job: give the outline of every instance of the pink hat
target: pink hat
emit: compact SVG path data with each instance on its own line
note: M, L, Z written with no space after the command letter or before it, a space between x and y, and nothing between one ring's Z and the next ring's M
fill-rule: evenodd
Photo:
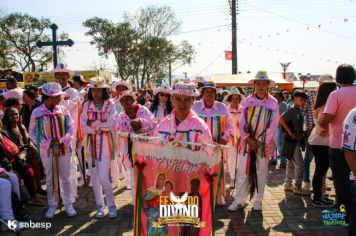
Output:
M134 93L128 90L125 90L127 91L123 91L120 95L119 97L119 101L124 97L129 96L133 98L135 101L136 99L136 97Z
M54 74L57 73L66 73L70 74L73 72L69 70L68 70L65 64L61 63L59 63L55 69L49 72Z
M118 80L120 81L116 81L112 83L111 87L111 91L114 91L115 93L117 86L122 85L128 88L129 91L132 91L132 85L129 83L122 80Z
M180 82L180 83L173 85L170 90L172 95L177 94L177 95L181 95L195 97L199 96L199 92L196 89L196 85L193 83L186 83Z
M42 86L42 93L50 97L60 96L65 94L66 93L62 91L62 88L59 83L53 82L49 83L47 83Z

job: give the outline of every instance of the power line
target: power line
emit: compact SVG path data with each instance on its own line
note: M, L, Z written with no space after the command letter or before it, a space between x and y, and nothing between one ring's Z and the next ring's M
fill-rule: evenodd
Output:
M249 4L248 5L254 8L259 9L259 10L270 14L273 15L277 16L286 20L290 21L306 26L314 28L318 28L314 26L313 26L295 19L293 18L278 14L273 12L256 6ZM333 35L336 36L352 40L356 40L356 38L355 38L341 34L334 32L319 28L319 30Z

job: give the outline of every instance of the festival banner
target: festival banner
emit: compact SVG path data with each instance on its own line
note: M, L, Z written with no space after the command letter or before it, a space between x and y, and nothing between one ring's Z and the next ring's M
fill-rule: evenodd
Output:
M220 147L212 147L208 155L207 146L198 151L193 151L187 148L169 143L165 144L134 138L132 138L133 145L132 150L133 157L135 164L135 181L137 187L135 193L135 220L134 225L135 235L149 236L174 235L201 236L214 235L213 222L214 224L214 213L215 201L218 184L219 163L221 156L221 151Z
M41 86L46 83L50 82L54 82L55 80L54 74L50 72L24 72L23 75L23 80L25 84L26 88L32 85L35 86ZM112 80L112 75L110 72L94 70L89 70L85 71L73 71L72 75L70 76L81 75L83 76L85 80L89 82L90 78L97 76L100 76L104 78L107 84L111 84Z

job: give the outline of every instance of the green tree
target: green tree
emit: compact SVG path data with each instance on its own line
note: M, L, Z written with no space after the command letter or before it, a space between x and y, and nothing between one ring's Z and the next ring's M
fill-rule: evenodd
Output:
M85 34L92 37L91 44L97 47L100 55L107 57L112 53L116 61L118 73L122 79L127 80L134 81L138 88L143 88L146 83L151 81L159 85L168 73L168 63L175 64L191 64L195 52L193 48L187 41L181 42L178 46L174 46L172 41L167 38L178 32L181 26L181 22L177 21L175 14L170 7L148 7L139 9L135 15L124 14L124 23L114 23L105 19L95 17L87 20L82 24L89 29Z
M12 13L0 17L0 38L6 42L7 48L5 55L7 61L18 67L23 71L41 71L51 63L53 53L51 47L46 47L39 49L36 45L37 40L47 41L51 40L50 35L44 33L49 29L51 24L50 20L46 18L39 19L27 14L16 13ZM65 38L68 34L61 34L60 39Z

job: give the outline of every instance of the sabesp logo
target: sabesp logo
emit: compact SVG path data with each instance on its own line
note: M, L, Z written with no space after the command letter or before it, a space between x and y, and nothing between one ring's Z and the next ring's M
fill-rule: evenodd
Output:
M7 224L9 229L12 230L16 230L16 229L18 226L21 230L22 228L29 229L44 229L49 230L47 229L51 228L51 223L49 222L34 222L30 220L29 222L19 222L15 220L8 220Z
M17 221L15 220L8 220L7 225L8 223L8 228L11 230L15 230L16 229Z

